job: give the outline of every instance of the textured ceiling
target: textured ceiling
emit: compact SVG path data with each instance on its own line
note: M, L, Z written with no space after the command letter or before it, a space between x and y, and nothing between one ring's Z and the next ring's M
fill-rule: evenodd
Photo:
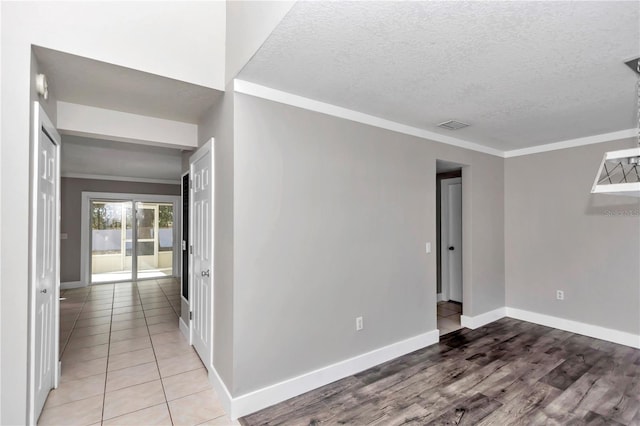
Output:
M47 76L50 88L57 100L131 113L196 124L205 111L213 105L222 92L213 89L90 59L40 47L33 48L42 72Z
M299 1L240 74L240 79L503 150L515 149L633 128L636 114L635 76L623 62L640 54L640 2L315 2ZM435 124L453 118L471 124L468 128L456 131L440 129Z
M168 180L179 181L181 173L181 150L174 149L88 138L67 135L63 135L62 148L62 175L74 174Z

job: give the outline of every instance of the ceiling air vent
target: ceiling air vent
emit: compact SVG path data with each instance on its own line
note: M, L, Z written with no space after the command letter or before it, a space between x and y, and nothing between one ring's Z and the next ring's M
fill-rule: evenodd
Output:
M438 124L438 127L441 127L450 130L458 130L469 126L469 124L468 124L454 120L449 120Z

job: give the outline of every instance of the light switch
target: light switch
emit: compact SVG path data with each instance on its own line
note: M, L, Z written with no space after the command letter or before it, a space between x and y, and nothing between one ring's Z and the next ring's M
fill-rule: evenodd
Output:
M432 243L428 242L426 244L426 253L431 253L431 244Z
M63 240L69 239L68 238L68 234L66 233L61 233L60 235L60 239Z

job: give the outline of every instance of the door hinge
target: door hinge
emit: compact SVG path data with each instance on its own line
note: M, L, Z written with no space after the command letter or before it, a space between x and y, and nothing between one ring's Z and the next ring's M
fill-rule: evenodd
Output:
M193 313L191 310L189 313L189 320L192 320L193 318Z
M189 254L193 254L193 245L190 245L189 250Z
M189 189L192 189L193 187L193 180L191 180L193 179L189 180Z

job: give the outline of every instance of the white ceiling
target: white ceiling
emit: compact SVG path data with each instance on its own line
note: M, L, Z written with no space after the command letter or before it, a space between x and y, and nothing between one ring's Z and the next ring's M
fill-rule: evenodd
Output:
M511 150L633 128L636 114L636 75L622 62L640 54L640 16L637 2L315 2L299 1L295 5L240 74L240 79L502 150ZM457 132L441 129L434 125L449 119L456 119L472 125Z
M33 48L42 72L47 76L51 92L57 100L165 119L196 124L204 113L214 104L216 99L224 93L217 90L132 69L90 59L40 47Z
M67 135L63 135L61 170L62 175L106 176L111 177L179 181L182 170L181 151L176 149L157 147L146 145L108 141Z

